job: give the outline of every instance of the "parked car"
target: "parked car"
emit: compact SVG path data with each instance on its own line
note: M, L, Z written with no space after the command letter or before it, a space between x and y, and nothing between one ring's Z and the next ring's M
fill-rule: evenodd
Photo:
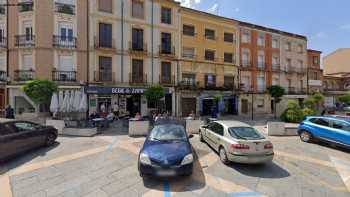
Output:
M18 121L12 120L0 119L0 161L2 161L19 154L27 151L44 145L49 146L54 144L58 134L56 128L49 126L44 126L34 123L26 121Z
M306 117L304 121L299 125L298 132L301 140L305 142L310 142L314 140L322 140L334 144L350 148L350 118L337 117L311 116L310 117Z
M147 137L141 150L139 154L138 167L139 172L140 176L148 175L161 177L165 177L182 176L180 175L188 176L192 175L194 158L191 145L189 139L193 137L193 135L188 136L183 126L181 125L170 123L166 123L164 124L156 125L152 130Z
M273 160L274 154L273 148L273 144L262 135L255 129L249 125L241 122L235 121L214 121L205 126L200 127L200 140L210 145L214 150L218 151L221 160L225 165L231 162L251 164L256 164L269 162Z

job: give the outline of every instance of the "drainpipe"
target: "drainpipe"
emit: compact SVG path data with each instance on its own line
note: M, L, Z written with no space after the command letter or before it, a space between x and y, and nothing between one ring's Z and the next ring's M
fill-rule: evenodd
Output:
M7 41L6 46L7 44L6 53L6 77L6 84L10 83L8 81L9 77L9 27L8 29L9 25L9 0L7 0L6 3L7 4L6 9L6 36ZM9 104L9 90L6 86L5 88L6 94L6 104Z
M151 77L152 77L151 82L153 85L154 81L154 75L153 77L154 73L154 0L152 0L151 3Z
M86 18L87 28L87 37L86 41L87 47L87 67L86 78L87 76L86 87L90 86L89 85L90 78L89 80L90 72L90 23L90 14L89 5L90 1L88 0L87 1L87 6L86 4L87 14ZM87 106L86 119L88 119L89 115L90 107L89 105L90 101L88 93L87 96Z
M124 0L122 0L121 3L121 52L122 50L121 57L121 83L125 82L124 81L124 76L123 78L124 71L124 67L123 69L124 65Z

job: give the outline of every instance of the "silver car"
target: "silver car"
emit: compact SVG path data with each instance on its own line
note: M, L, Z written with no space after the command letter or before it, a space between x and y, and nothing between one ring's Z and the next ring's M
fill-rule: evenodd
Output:
M215 150L219 152L220 159L225 165L231 162L251 164L256 164L269 162L273 160L274 154L273 147L272 143L268 140L255 129L249 125L241 122L235 121L214 121L205 126L202 126L199 133L201 142L206 142Z

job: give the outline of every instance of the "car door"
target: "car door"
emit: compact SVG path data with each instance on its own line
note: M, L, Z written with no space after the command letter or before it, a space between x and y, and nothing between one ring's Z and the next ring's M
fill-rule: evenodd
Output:
M19 142L20 140L18 139L16 134L15 131L10 124L0 124L0 160L4 159L15 154L20 151Z
M209 123L209 124L205 130L205 134L207 143L214 148L213 135L215 128L215 123L213 122L211 123Z
M23 149L28 150L35 147L42 145L43 142L41 132L40 134L40 130L37 129L36 124L28 122L23 121L13 122L13 127L15 128L17 133L21 136L21 143L23 147Z
M216 151L217 150L218 150L222 140L223 140L224 130L224 129L223 125L219 124L220 123L216 123L215 122L213 131L212 136L213 145Z
M318 138L327 139L331 139L332 135L331 130L330 132L331 128L330 122L328 119L322 118L313 118L315 119L310 119L310 126L312 126L312 131L311 131L313 136Z
M350 146L350 124L344 121L340 120L332 120L331 122L332 130L332 134L333 140L337 142L345 145Z

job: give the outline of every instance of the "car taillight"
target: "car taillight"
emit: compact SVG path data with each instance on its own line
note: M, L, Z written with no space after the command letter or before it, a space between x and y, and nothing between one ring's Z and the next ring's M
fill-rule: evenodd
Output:
M248 150L251 148L247 145L243 144L232 144L231 147L233 149L244 150Z
M265 144L264 149L273 149L273 144L271 143L267 143L269 144Z

